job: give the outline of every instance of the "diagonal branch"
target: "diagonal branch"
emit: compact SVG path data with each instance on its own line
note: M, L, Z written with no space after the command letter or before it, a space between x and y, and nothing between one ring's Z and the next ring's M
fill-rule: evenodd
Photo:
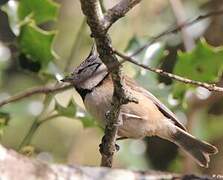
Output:
M67 89L71 87L68 85L65 86L60 86L62 87L56 86L58 87L37 87L20 93L1 101L0 102L0 107L9 103L17 101L31 96L37 94L45 94L53 92L59 92ZM183 24L179 26L171 28L156 36L152 38L150 42L143 46L135 52L130 56L133 56L139 53L145 48L164 36L180 31L181 28L189 26L200 21L204 19L209 18L213 16L218 16L223 14L223 10L218 10L220 11L214 11L204 15L202 15L198 17L191 21L186 22ZM199 84L203 82L198 82L200 83L193 83L194 85L201 86L210 90L211 91L217 91L221 92L222 91L221 87L217 87L215 86L216 85L204 83L207 85L201 85ZM133 60L132 58L121 53L117 51L115 51L115 53L124 59L129 59L129 58ZM170 75L170 76L165 73L164 74L160 74L171 78L172 74ZM159 73L160 70L150 70L152 71L158 73ZM185 83L189 82L193 82L193 80L190 80ZM177 79L186 79L183 77L179 78ZM115 68L118 66L114 65L113 68ZM145 68L149 70L151 69L148 67ZM138 63L135 60L134 64ZM184 83L186 82L179 80L180 81ZM141 67L145 65L140 65ZM122 64L124 62L123 60ZM164 71L162 70L161 70L162 72Z
M136 60L129 56L125 55L121 53L116 50L113 50L115 54L124 59L121 63L127 61L145 69L159 74L163 76L165 76L183 83L188 84L194 85L196 86L200 86L209 90L210 91L223 92L223 87L219 87L214 84L211 84L194 80L193 80L180 76L170 73L167 72L161 69L154 68L137 62Z
M173 34L178 32L183 28L190 26L198 22L203 20L214 16L218 16L223 15L223 9L218 11L213 11L204 15L201 15L194 19L190 21L186 21L183 23L175 27L172 27L161 33L156 36L150 38L150 40L144 45L138 49L132 54L131 53L131 57L132 57L138 54L146 48L150 46L150 45L154 43L158 40L167 35Z
M60 85L47 87L38 87L32 88L26 91L19 93L4 100L0 101L0 107L4 105L8 104L12 102L18 101L25 98L38 94L46 94L58 92L63 91L72 87L72 85L67 85L68 84L64 85Z
M108 30L111 26L113 24L119 19L125 16L125 14L135 6L141 2L141 0L121 0L120 2L115 5L115 6L108 10L104 18L105 18L106 22L106 26L105 29Z
M150 67L139 63L135 60L132 58L128 56L123 54L116 50L113 50L115 54L124 59L120 62L119 66L120 65L127 61L136 65L143 68L148 70L170 78L181 82L184 83L191 84L196 86L200 86L205 88L211 91L222 92L223 92L223 88L221 87L219 87L214 84L210 84L192 80L187 78L183 77L170 73L163 71L165 70ZM0 102L0 107L10 103L13 102L20 101L18 100L24 99L37 94L42 94L57 93L68 89L72 87L71 85L65 85L61 86L62 85L58 86L42 87L37 87L29 89L23 92L17 94L1 101ZM96 75L104 72L104 70L100 70ZM114 66L111 68L115 68L118 66ZM83 81L87 80L88 79L83 79Z

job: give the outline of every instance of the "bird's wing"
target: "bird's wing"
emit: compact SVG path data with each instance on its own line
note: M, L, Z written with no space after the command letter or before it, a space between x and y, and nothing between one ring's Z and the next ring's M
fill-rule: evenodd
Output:
M137 84L134 80L128 77L125 77L125 81L127 86L129 86L134 90L142 93L151 100L153 101L153 102L158 108L165 116L173 121L175 125L176 125L180 128L186 131L186 129L184 125L180 122L178 120L174 113L170 110L161 102L151 93L142 87Z

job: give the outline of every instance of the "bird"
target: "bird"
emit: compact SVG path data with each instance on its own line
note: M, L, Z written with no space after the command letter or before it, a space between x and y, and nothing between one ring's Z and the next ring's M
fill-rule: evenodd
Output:
M124 139L128 138L133 139L140 139L149 136L157 136L172 142L181 148L201 166L207 168L210 161L210 155L218 153L218 149L214 146L204 141L200 140L188 133L185 127L178 119L174 113L172 112L151 93L147 90L138 84L131 78L126 75L123 75L123 86L126 91L132 94L133 97L137 99L137 103L131 102L121 105L120 111L118 117L121 123L118 129L118 139ZM81 97L84 103L86 109L104 128L106 124L106 114L109 110L111 106L114 87L111 75L105 65L100 58L95 45L92 50L86 59L69 75L65 77L62 81L72 84Z

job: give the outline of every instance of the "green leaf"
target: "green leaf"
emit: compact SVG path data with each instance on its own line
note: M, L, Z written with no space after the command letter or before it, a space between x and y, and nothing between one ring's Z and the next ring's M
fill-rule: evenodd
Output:
M74 118L76 113L76 105L74 101L72 100L74 99L71 99L67 106L68 107L65 107L61 105L56 101L55 109L58 113L59 115L67 117Z
M20 45L21 50L28 58L41 63L43 69L44 68L48 65L49 62L53 60L54 56L54 54L52 48L52 44L55 34L55 32L51 31L45 31L37 27L33 21L30 22L25 24L21 27L21 31L19 37L18 36L18 41Z
M81 121L84 128L97 126L100 127L96 120L90 115L82 108L79 106L77 106L76 117L76 119L79 119Z
M27 16L31 14L33 15L33 18L37 24L39 24L47 22L52 20L56 20L57 16L58 16L59 6L59 5L51 0L20 0L19 6L18 9L18 15L20 20L22 20Z
M78 119L80 119L82 123L84 128L92 127L97 126L97 124L93 117L88 115L83 116L85 117L78 117Z
M174 69L173 73L184 77L203 82L213 83L218 81L221 76L223 68L223 48L218 48L212 47L205 42L207 41L201 40L193 51L185 53L181 52L178 53L178 60L174 68ZM183 84L184 83L175 82L173 87L174 97L180 98L181 97L182 98L184 94L188 89L192 88L192 86Z

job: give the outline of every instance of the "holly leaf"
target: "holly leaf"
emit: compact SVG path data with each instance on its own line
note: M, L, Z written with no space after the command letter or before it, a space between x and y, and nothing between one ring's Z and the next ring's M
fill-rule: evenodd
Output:
M35 25L34 21L30 21L22 26L20 34L18 38L18 41L20 45L21 51L23 53L27 56L27 58L40 63L42 68L46 67L50 61L52 61L54 57L54 53L52 49L52 43L55 36L55 31L45 31L39 28Z
M175 65L173 73L181 76L184 77L203 82L213 83L218 82L220 77L221 77L223 68L223 48L221 47L218 48L212 47L205 42L207 41L202 40L200 41L199 41L196 47L193 51L184 53L185 52L179 52L178 55L178 59L176 65ZM186 86L184 83L175 82L173 86L173 91L174 97L179 98L183 98L184 94L185 94L186 90L193 88L193 86L187 84Z
M74 118L76 113L76 105L74 101L73 100L72 98L66 107L65 107L61 105L56 101L55 110L57 111L59 115L71 118Z
M19 6L18 9L18 15L20 20L22 20L27 16L31 14L32 14L32 17L38 25L39 24L44 23L52 20L56 20L57 16L58 16L59 6L58 4L51 0L20 0Z

